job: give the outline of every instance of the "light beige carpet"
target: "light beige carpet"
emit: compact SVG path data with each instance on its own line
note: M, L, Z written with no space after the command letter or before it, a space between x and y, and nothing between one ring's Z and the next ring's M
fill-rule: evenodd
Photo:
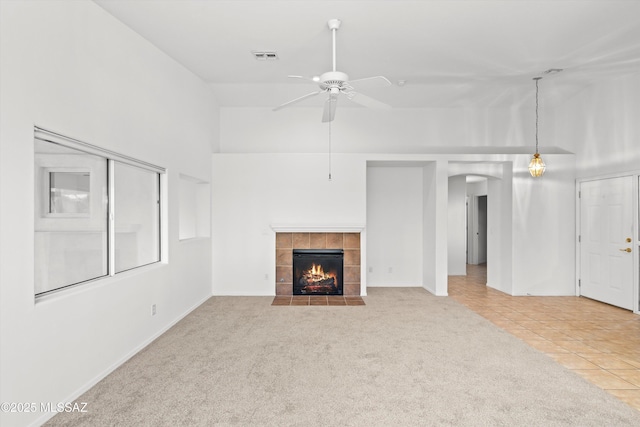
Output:
M640 413L601 390L449 298L433 296L421 288L371 288L365 306L343 307L319 306L291 307L271 306L272 297L214 297L78 399L87 403L88 413L59 414L47 424L53 426L178 426L190 425L289 426L627 426L640 426Z

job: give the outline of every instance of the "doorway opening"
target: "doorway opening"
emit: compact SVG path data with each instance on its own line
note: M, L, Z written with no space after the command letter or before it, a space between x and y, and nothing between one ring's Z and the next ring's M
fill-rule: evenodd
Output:
M488 202L487 195L469 195L467 203L467 264L474 265L485 264L487 261L487 222Z

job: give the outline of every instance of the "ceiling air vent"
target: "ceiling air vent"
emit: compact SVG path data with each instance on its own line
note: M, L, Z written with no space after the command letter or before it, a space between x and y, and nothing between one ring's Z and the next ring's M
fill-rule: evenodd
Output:
M252 51L252 55L254 56L256 60L263 61L273 61L278 60L277 52L273 51Z

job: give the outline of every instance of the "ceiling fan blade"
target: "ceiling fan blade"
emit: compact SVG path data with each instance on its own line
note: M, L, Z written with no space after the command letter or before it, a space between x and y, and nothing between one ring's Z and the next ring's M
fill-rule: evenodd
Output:
M391 82L387 78L383 76L374 76L372 77L362 78L348 81L349 84L354 83L365 83L365 82L369 85L373 87L384 87L391 86Z
M369 108L384 109L391 109L391 106L387 104L357 92L352 91L345 93L350 100L356 103Z
M300 97L287 102L278 106L273 109L273 111L277 111L283 108L287 107L291 105L299 102L306 99L324 92L324 91L320 90L320 91L313 92Z
M289 75L286 77L290 78L294 78L298 79L307 80L317 83L319 82L319 77L317 76L310 77L297 75Z
M337 103L337 97L333 96L329 96L329 97L325 102L323 113L322 122L329 122L334 120Z

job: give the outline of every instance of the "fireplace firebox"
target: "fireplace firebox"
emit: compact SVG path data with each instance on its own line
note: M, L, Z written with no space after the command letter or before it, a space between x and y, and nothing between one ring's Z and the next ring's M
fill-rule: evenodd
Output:
M343 295L343 273L344 251L341 249L293 249L293 295Z

